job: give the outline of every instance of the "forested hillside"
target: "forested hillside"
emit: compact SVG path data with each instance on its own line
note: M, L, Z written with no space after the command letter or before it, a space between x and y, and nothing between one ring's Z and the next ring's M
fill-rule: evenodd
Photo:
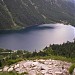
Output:
M50 23L54 23L59 22L59 23L61 22L67 24L75 25L75 17L74 12L75 14L74 0L0 0L0 29L14 29L18 28L27 27L33 25L41 24Z
M46 59L51 59L49 58L53 59L57 59L60 60L67 61L75 63L75 42L66 42L68 43L59 44L61 45L55 44L51 45L48 47L43 48L45 49L38 51L40 52L36 52L36 50L32 52L29 52L25 50L15 50L1 49L0 47L0 67L1 67L7 64L10 65L15 63L19 61L25 59L23 60L30 59L41 59L39 58Z

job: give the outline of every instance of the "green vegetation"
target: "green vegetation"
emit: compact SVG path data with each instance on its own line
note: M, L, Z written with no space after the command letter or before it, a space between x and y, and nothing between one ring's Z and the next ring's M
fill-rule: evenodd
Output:
M68 42L61 45L56 45L58 44L53 45L55 44L48 46L50 47L45 47L44 49L38 52L36 52L36 49L34 52L30 52L23 50L17 50L13 51L15 50L0 49L0 67L3 67L5 65L10 65L16 63L20 61L30 59L28 60L41 59L54 59L59 60L66 61L70 62L75 63L75 42Z
M75 68L75 63L74 65L75 61L75 42L69 42L65 43L61 44L63 45L59 44L61 45L55 44L51 45L48 47L46 47L42 50L38 52L36 52L36 50L33 52L29 52L25 50L14 50L16 51L12 50L4 49L0 49L0 68L1 68L6 65L10 65L18 62L24 60L28 60L43 59L52 59L65 61L70 62L74 63L73 64L70 68L69 70L70 74L72 73L74 68ZM10 75L8 74L12 75L16 75L16 73L14 72L10 74L11 73L4 72L3 74L1 71L0 75L4 75L2 74L6 75ZM23 75L22 73L21 75Z
M71 58L75 58L75 42L71 42L67 41L69 42L58 45L58 44L53 45L55 44L49 46L51 47L52 48L54 55L65 56L63 57Z
M7 63L9 65L14 64L20 61L23 61L23 59L17 58L19 59L14 59L16 60L12 59L8 60Z
M19 0L14 1L16 0L9 1L11 0L0 0L0 29L16 29L20 28L19 29L23 27L27 27L32 25L52 23L61 23L75 25L75 19L74 15L75 11L73 0L72 2L70 2L67 0L57 0L57 2L54 0L48 0L50 1L42 0L36 0L38 1L33 0L29 1L30 0L21 0L23 1Z
M0 75L21 75L15 72L0 72Z
M69 73L72 74L75 67L75 64L72 64L69 69Z
M0 75L20 75L29 74L26 72L20 74L14 71L10 71L12 72L0 72Z

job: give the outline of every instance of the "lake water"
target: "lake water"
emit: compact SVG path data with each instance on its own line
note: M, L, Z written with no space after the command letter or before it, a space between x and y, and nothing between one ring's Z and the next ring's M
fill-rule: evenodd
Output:
M58 24L47 24L35 26L30 27L23 30L17 31L13 32L15 31L7 31L3 32L5 31L0 31L0 48L4 48L8 49L17 50L19 49L24 50L34 51L36 48L37 51L42 49L45 48L45 47L50 45L51 44L62 44L63 42L67 42L68 41L72 42L75 36L75 28L69 25L68 26L66 25L61 24L57 23Z

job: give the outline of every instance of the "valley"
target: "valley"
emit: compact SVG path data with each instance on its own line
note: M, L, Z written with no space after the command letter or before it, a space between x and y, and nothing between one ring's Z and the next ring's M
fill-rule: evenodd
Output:
M0 0L0 75L75 75L75 0Z

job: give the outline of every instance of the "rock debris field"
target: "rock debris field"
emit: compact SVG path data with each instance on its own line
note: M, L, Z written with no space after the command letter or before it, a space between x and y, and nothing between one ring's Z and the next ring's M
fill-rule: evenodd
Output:
M22 73L26 73L23 75L69 75L69 74L68 70L71 65L72 64L64 61L54 60L50 60L52 59L46 60L41 59L39 60L32 60L22 61L12 65L8 67L9 66L5 66L2 70L3 71L8 71L9 72L15 70L13 71L17 71L16 72L21 74Z

